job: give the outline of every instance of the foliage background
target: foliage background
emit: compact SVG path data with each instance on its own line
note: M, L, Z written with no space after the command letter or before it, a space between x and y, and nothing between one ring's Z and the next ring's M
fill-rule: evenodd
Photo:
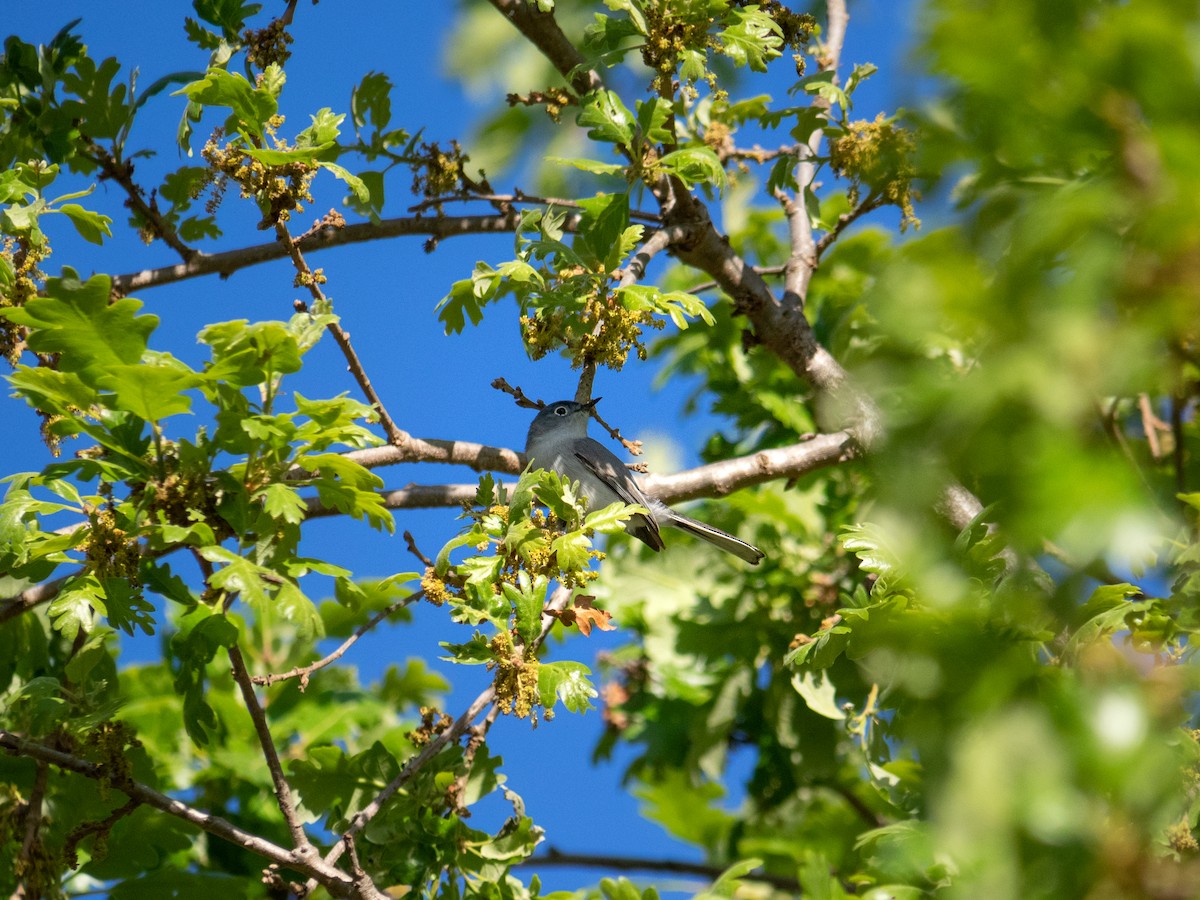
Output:
M1187 880L1160 861L1192 852L1184 836L1196 823L1179 769L1193 749L1182 733L1194 678L1185 648L1195 606L1188 584L1189 518L1172 496L1191 487L1194 294L1194 137L1197 59L1187 5L1070 3L1050 14L1036 4L854 5L844 62L881 62L884 71L855 95L855 117L868 120L902 100L922 109L921 169L945 176L928 184L923 233L898 242L895 209L846 235L809 296L819 335L886 411L889 438L868 463L777 495L775 547L785 564L753 584L754 608L738 608L739 581L722 570L698 593L690 548L645 563L618 550L601 593L624 630L568 645L571 659L617 650L638 630L668 643L654 663L681 680L634 712L642 724L599 775L586 764L601 718L561 716L532 733L519 721L500 720L488 744L554 846L578 852L689 856L722 865L757 856L814 892L843 890L821 872L861 873L865 884L1001 896L1106 896L1122 890L1185 896ZM531 364L516 342L512 317L490 313L476 330L446 337L430 309L477 259L503 259L494 238L459 237L425 255L415 238L329 250L315 258L388 410L409 432L519 448L529 419L487 386L498 374L544 400L571 393L573 374L555 357ZM323 105L344 112L351 88L368 68L386 71L403 90L404 126L427 125L426 139L462 138L495 101L436 76L435 34L451 69L486 82L503 70L525 91L538 61L512 48L512 35L487 6L459 8L468 25L426 15L418 39L398 46L392 35L412 24L390 6L349 15L326 4L298 10L283 111L296 123ZM789 403L804 389L782 368L758 357L749 390L735 378L737 331L725 318L712 341L696 327L663 343L671 377L651 392L657 364L633 365L596 383L616 424L664 452L651 466L665 472L744 451L739 435L768 447L816 424ZM138 293L164 320L156 337L193 366L206 358L193 336L213 320L286 318L297 293L285 263L243 269L224 284L209 278ZM867 587L863 618L821 637L798 676L815 705L826 665L841 700L866 709L872 684L884 684L884 714L847 727L827 701L824 715L770 707L802 695L778 693L786 644ZM1017 579L997 590L998 548L975 530L960 540L930 513L950 471L981 496L1019 554L1039 558L1059 580L1055 589ZM400 540L321 520L306 526L301 555L331 556L364 577L409 569ZM406 628L381 630L353 651L363 681L443 640L463 641L462 629L432 622L425 607ZM54 232L55 259L109 273L174 262L169 251L119 228L102 250ZM179 66L178 10L136 10L140 23L163 40L138 49L143 83ZM32 412L11 400L3 467L20 472L43 464ZM783 249L731 190L722 222L757 253ZM1176 453L1152 458L1136 399L1145 392L1166 421L1177 407ZM654 815L686 842L666 844L611 782L632 763ZM305 360L305 379L353 391L342 358L327 339ZM401 515L431 554L457 528L446 510ZM122 32L85 19L82 29L94 57L129 57ZM864 823L829 798L850 783L885 830L855 847ZM147 134L173 134L179 109L166 101L147 107ZM486 683L472 670L440 705L454 713ZM59 25L39 16L9 26L28 41L46 41ZM543 173L535 155L514 161L511 178L528 189ZM678 412L706 380L717 417ZM155 641L120 637L124 663L152 659ZM509 809L497 794L471 823L494 831ZM227 202L228 232L250 234L256 214ZM728 814L702 808L713 779L729 784ZM313 216L340 203L341 185L328 180L309 209ZM388 486L430 479L426 466L386 470ZM1116 585L1093 595L1094 575L1115 583L1133 577L1155 602ZM734 523L769 500L727 499ZM763 90L782 98L790 79L786 60ZM755 658L783 648L758 674L730 660ZM659 589L644 608L629 599L651 578ZM579 885L581 876L543 870L545 884ZM942 206L957 174L963 213ZM467 149L481 161L502 153L482 139ZM898 59L908 50L915 73L897 86ZM719 680L725 694L688 680L699 671ZM137 163L148 183L169 158ZM863 477L873 486L872 506L859 512ZM1053 540L1066 565L1047 557L1042 540ZM697 743L696 721L721 740ZM1008 36L1011 54L996 53L995 34ZM808 602L809 620L782 611ZM547 188L571 189L554 170ZM449 470L437 480L472 480Z

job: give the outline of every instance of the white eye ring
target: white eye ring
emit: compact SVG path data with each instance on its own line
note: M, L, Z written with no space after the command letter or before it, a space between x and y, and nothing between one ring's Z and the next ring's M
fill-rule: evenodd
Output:
M558 416L564 416L568 414L568 410L566 406L560 405L554 409L554 414Z

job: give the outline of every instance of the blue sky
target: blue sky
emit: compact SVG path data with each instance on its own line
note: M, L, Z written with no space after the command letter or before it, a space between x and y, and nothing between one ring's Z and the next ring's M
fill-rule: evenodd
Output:
M530 414L488 386L498 376L547 401L573 394L576 377L557 357L531 363L520 348L512 309L497 307L477 329L446 337L432 311L454 280L468 276L476 259L503 260L512 246L509 238L465 238L444 241L432 255L414 238L355 245L314 255L309 262L326 270L328 291L381 397L401 427L416 435L522 448ZM492 95L468 92L444 77L448 26L458 4L367 2L327 3L298 5L282 110L290 117L283 133L294 134L322 106L348 113L351 89L367 71L385 72L395 82L393 122L442 142L458 137L469 151L472 122L504 93L500 78ZM491 733L492 753L504 756L509 781L558 850L696 860L698 852L675 843L636 815L637 802L620 789L624 758L593 769L586 765L603 725L598 711L577 717L561 711L555 721L532 731L525 722L501 719ZM94 59L111 55L139 68L142 86L171 71L203 69L206 56L184 40L181 20L192 11L186 2L51 0L41 3L10 3L4 12L7 31L33 43L47 42L60 27L75 18ZM285 319L297 294L289 265L279 262L242 270L223 283L211 276L136 294L164 322L151 344L197 364L206 356L193 338L204 324L227 319ZM680 468L694 463L699 444L718 422L706 414L683 418L682 402L694 385L678 382L653 391L654 360L598 376L596 392L605 396L604 413L625 434L643 438ZM911 2L852 2L845 62L874 62L882 70L856 94L855 117L870 118L901 103L910 91L903 64L913 33ZM306 529L306 552L347 566L362 576L381 576L415 567L398 534L410 529L431 556L459 528L453 509L399 513L396 536L380 535L339 522L315 522ZM162 243L146 247L123 227L122 195L114 185L101 185L87 203L116 219L115 237L100 249L82 243L64 229L52 230L51 275L67 262L82 270L117 274L179 261ZM348 659L371 681L391 663L427 653L437 640L463 641L469 635L423 605L412 626L381 631L357 646ZM161 95L149 104L130 144L158 148L164 157L140 161L134 178L149 186L178 163L172 141L182 108L181 98ZM8 426L0 451L3 472L38 469L50 460L37 437L37 419L22 403L4 396L0 412ZM291 386L313 397L357 390L331 340L312 353L302 381ZM202 248L211 252L266 241L269 235L255 230L253 212L228 198L222 221L226 236ZM471 471L426 466L380 470L389 488L416 481L475 481ZM436 665L455 685L444 707L454 715L484 686L485 672ZM296 220L296 231L340 204L341 186L330 179L317 186L316 203ZM545 869L544 886L570 888L607 873ZM619 631L567 649L573 658L584 659L624 640ZM771 85L754 89L783 99L791 67L785 59ZM391 187L389 215L402 215L410 201L399 189L407 177ZM491 802L480 815L480 826L499 824L507 806ZM142 642L127 650L136 659L154 651L154 643ZM498 191L512 187L511 176L489 172ZM499 34L510 27L497 13L489 25ZM572 781L548 775L565 767L576 773ZM197 147L206 134L207 124L197 129ZM882 219L894 227L894 212Z

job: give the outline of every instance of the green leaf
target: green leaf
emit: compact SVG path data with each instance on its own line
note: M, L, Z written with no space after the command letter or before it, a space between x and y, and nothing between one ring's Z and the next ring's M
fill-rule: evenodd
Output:
M556 564L561 570L569 572L578 572L586 568L591 557L592 541L581 531L573 531L560 535L551 542L551 551L555 554Z
M77 204L68 203L57 207L57 211L63 213L71 220L80 236L94 244L103 244L103 237L111 237L111 218L102 214L87 210Z
M621 262L621 238L629 223L629 199L626 193L615 194L602 194L578 201L583 213L581 217L574 247L582 259L596 271L602 266L604 272L613 272Z
M673 113L672 104L664 98L656 97L649 100L636 102L637 122L642 140L650 143L672 145L676 142L674 136L668 125Z
M264 137L266 123L279 111L276 96L268 87L255 87L242 76L219 68L208 69L204 78L188 85L172 95L185 95L192 102L205 106L229 107L240 125L253 136L260 138Z
M99 401L98 391L86 383L78 374L44 367L34 367L21 365L8 378L16 393L26 399L30 405L44 412L64 416L74 415L73 410L88 410Z
M273 518L293 524L300 524L306 518L308 510L307 504L292 487L282 483L272 483L260 490L255 496L261 498L264 510Z
M713 883L708 890L703 892L697 896L696 900L714 900L714 898L730 898L738 896L743 888L742 879L763 865L763 859L749 858L735 863L727 867Z
M532 581L527 572L519 572L517 584L502 582L501 588L507 600L512 604L515 618L515 629L522 643L527 647L531 647L540 634L542 626L542 614L545 603L548 581L543 575Z
M101 384L104 389L113 391L116 396L115 408L126 410L147 421L156 422L172 415L189 412L191 407L190 398L181 392L197 385L201 377L176 360L173 364L160 365L148 364L110 366Z
M675 175L688 186L698 183L715 185L719 192L723 191L726 183L725 171L716 153L708 147L693 147L673 151L662 156L657 164Z
M603 175L610 175L619 174L625 171L625 165L618 163L604 163L594 160L583 158L564 158L552 156L546 156L544 162L571 167L594 174Z
M583 523L583 528L602 533L617 533L624 530L624 525L633 514L637 513L648 514L648 510L644 507L633 505L627 505L621 502L615 502L601 509L587 514Z
M583 108L576 120L580 126L588 128L588 137L594 140L608 142L624 147L629 147L633 140L635 118L633 114L623 103L618 95L608 90L599 90L583 100Z
M184 629L172 637L170 647L179 665L174 684L177 692L183 696L184 726L190 738L198 747L207 744L218 725L217 716L205 697L208 664L212 662L218 650L234 646L238 637L237 628L223 615L200 607L195 614L184 619Z
M364 180L350 172L342 166L329 162L317 162L320 167L325 169L347 184L358 204L366 204L371 202L371 192Z
M355 129L361 131L369 122L377 132L383 131L391 121L391 100L390 93L393 85L390 79L385 73L371 72L364 76L357 86L351 92L351 116Z
M23 308L0 311L8 320L30 327L29 346L37 352L60 355L60 366L63 371L77 373L92 384L102 384L113 366L137 364L144 353L149 335L158 325L158 316L136 314L143 304L134 298L122 298L110 303L111 279L105 275L95 275L82 283L73 270L64 268L63 277L46 279L46 296L32 299Z
M765 72L769 60L779 56L783 41L781 29L771 16L754 5L743 8L731 8L730 15L735 19L734 23L717 34L723 51L736 65L747 66L754 71Z
M836 689L826 670L815 674L810 670L792 676L792 685L803 698L810 709L817 714L833 720L840 721L845 719L845 714L836 701Z
M86 634L92 630L95 614L104 615L107 611L102 595L100 583L93 575L85 574L73 578L64 585L49 606L48 612L55 629L61 632L67 640L74 641L81 631Z
M586 676L590 674L590 669L582 663L567 660L554 662L542 662L538 669L538 688L541 704L547 710L552 709L557 701L561 701L569 711L579 713L593 708L590 700L599 695Z

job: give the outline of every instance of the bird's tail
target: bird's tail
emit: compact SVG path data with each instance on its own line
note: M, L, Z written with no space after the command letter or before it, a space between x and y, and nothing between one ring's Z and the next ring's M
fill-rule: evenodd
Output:
M660 522L671 525L738 557L751 565L756 565L766 556L762 551L750 544L721 530L702 522L685 516L673 510L667 510L669 516L658 516Z

